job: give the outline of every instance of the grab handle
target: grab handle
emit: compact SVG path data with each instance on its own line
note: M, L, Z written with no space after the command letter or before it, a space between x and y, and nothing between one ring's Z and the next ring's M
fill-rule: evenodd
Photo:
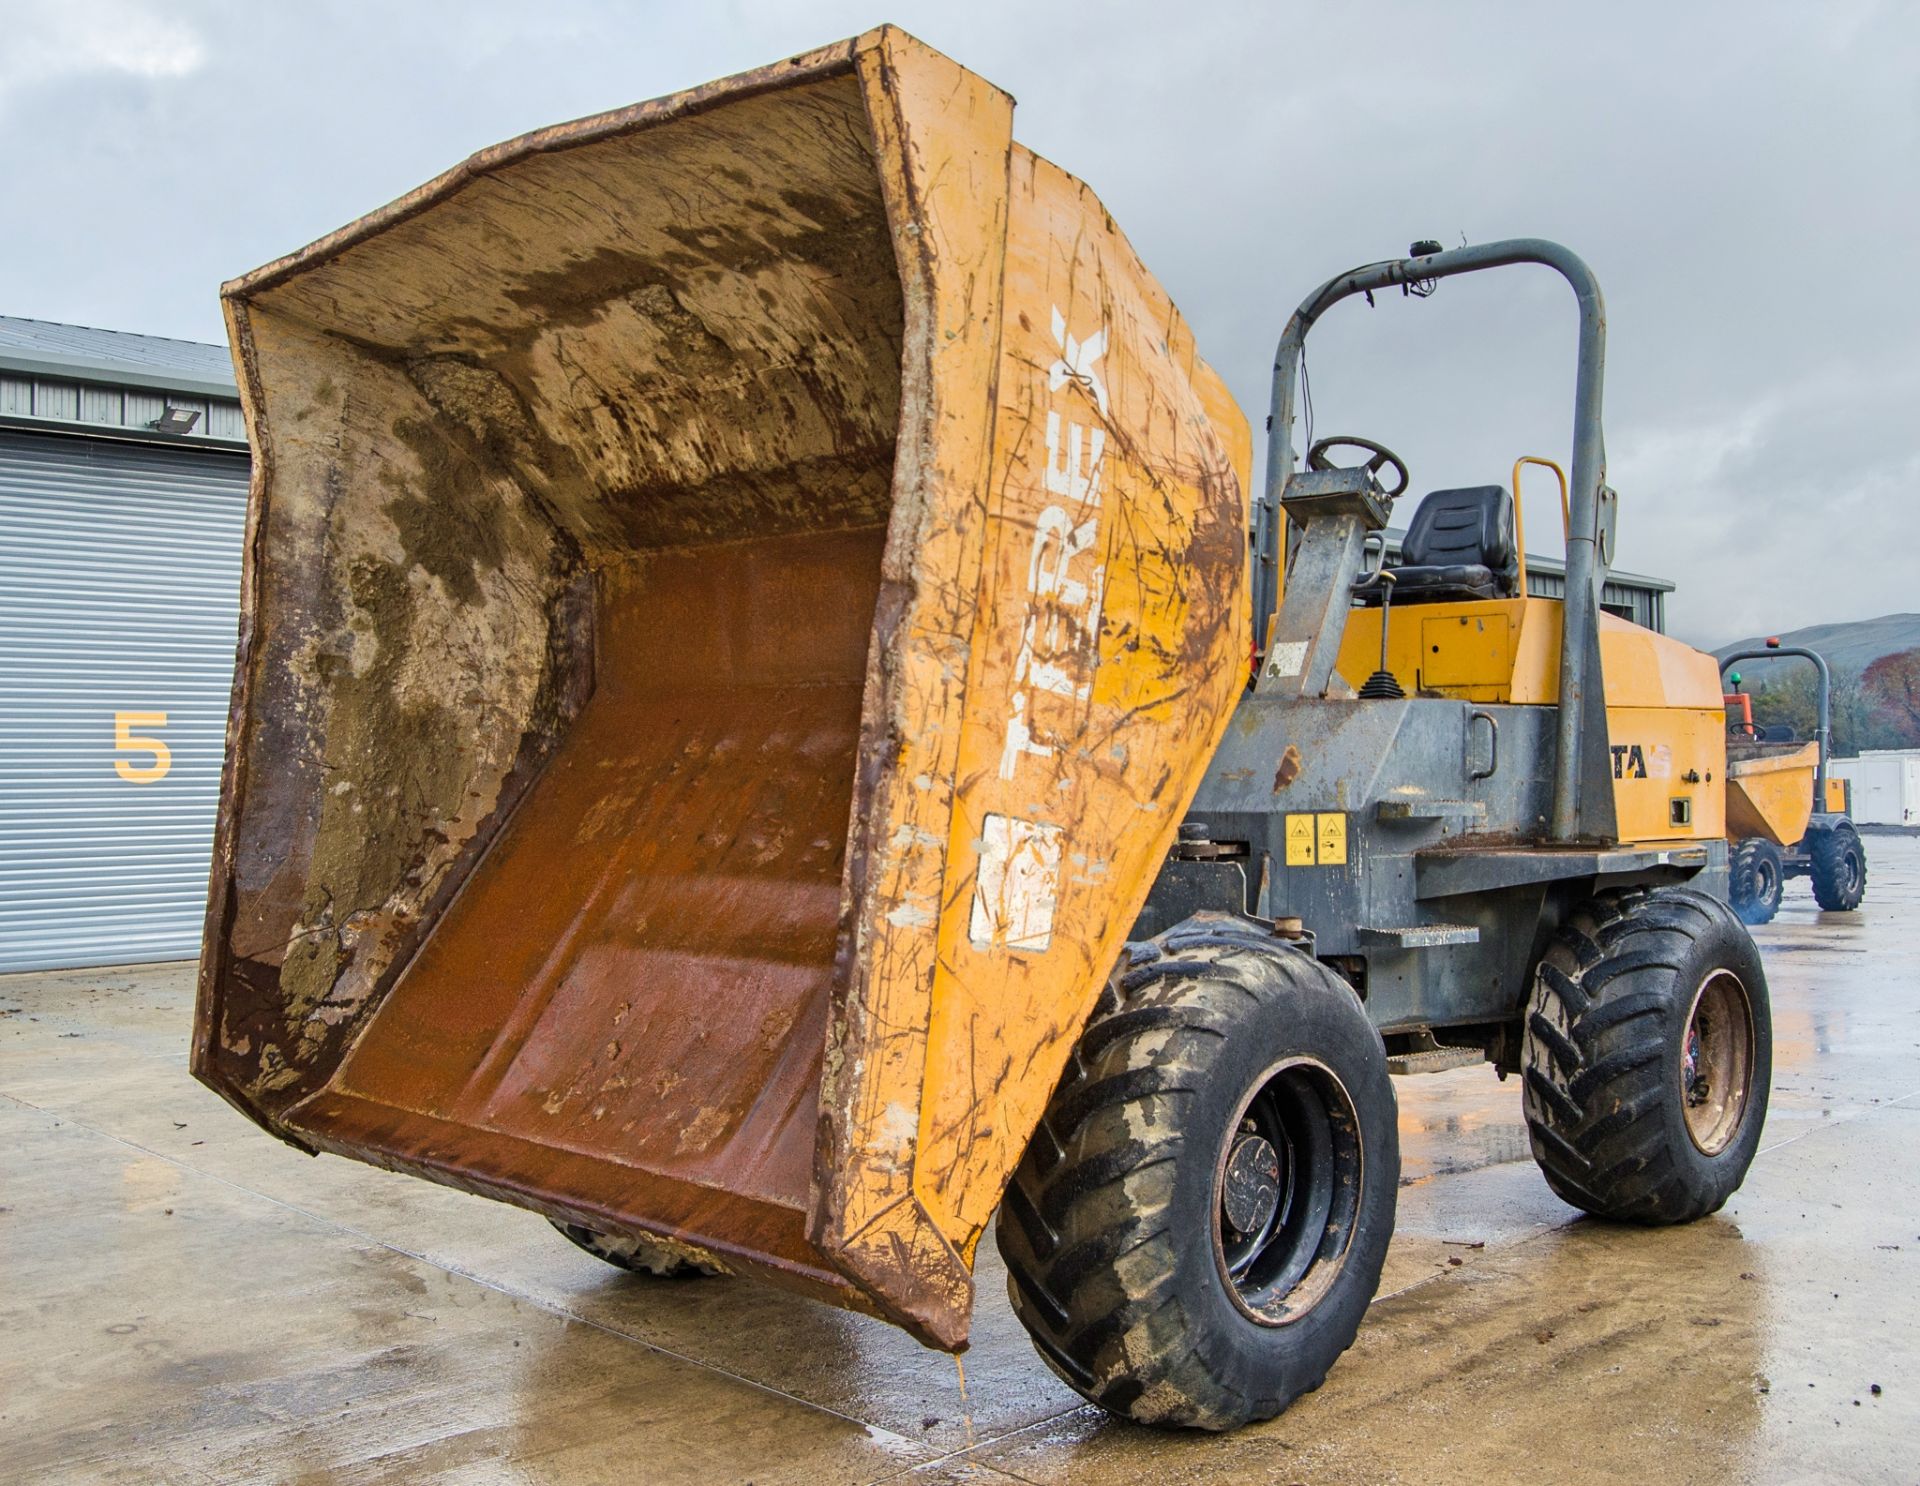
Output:
M1491 713L1476 708L1467 714L1467 752L1471 759L1472 725L1477 719L1487 723L1489 740L1489 756L1485 771L1469 771L1469 779L1476 782L1492 777L1498 769L1499 739L1497 719Z
M1524 506L1521 487L1521 473L1524 467L1531 465L1551 470L1557 477L1563 516L1563 541L1570 529L1568 484L1566 474L1555 461L1538 456L1521 456L1513 465L1512 480L1516 530L1516 546L1519 550L1517 583L1520 595L1524 598L1528 595L1524 527Z

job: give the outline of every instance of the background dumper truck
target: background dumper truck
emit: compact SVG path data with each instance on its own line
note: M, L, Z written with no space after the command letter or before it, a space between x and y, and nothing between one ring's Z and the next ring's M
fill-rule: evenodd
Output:
M1816 902L1825 911L1855 911L1866 895L1867 867L1864 845L1851 817L1848 782L1831 774L1831 677L1824 656L1804 647L1784 647L1770 638L1762 648L1736 651L1720 659L1721 670L1735 690L1722 696L1730 713L1727 780L1730 902L1745 923L1764 924L1776 915L1787 879L1809 876ZM1808 743L1793 739L1790 728L1754 721L1751 695L1740 690L1741 676L1730 667L1746 660L1794 657L1814 665L1817 676L1815 738Z
M893 28L733 79L513 140L223 292L255 453L239 656L192 1057L196 1074L281 1138L534 1208L616 1263L729 1270L884 1317L947 1350L966 1345L976 1250L996 1212L1015 1308L1048 1364L1093 1401L1137 1420L1219 1429L1273 1414L1319 1383L1360 1325L1391 1233L1399 1168L1390 1060L1479 1056L1520 1075L1537 1160L1568 1202L1629 1223L1681 1222L1718 1208L1746 1171L1766 1105L1771 1046L1764 976L1727 905L1721 699L1713 660L1598 611L1602 540L1615 519L1601 454L1604 313L1592 274L1566 249L1535 240L1416 252L1330 281L1295 313L1279 346L1266 489L1250 502L1250 431L1176 310L1087 187L1013 141L1010 97ZM1492 484L1425 496L1396 570L1371 571L1366 555L1408 473L1380 444L1317 440L1297 468L1292 393L1304 335L1340 299L1512 264L1544 265L1572 287L1581 324L1564 604L1518 590L1511 492Z

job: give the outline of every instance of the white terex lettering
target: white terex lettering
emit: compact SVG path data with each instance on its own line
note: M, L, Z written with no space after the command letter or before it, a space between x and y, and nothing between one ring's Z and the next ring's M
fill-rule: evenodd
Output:
M1076 680L1062 660L1036 660L1036 643L1042 641L1049 656L1070 650L1073 634L1063 635L1063 630L1073 630L1089 640L1097 628L1104 568L1096 566L1087 582L1067 576L1074 558L1091 549L1098 535L1097 519L1090 519L1075 528L1063 508L1051 506L1039 517L1029 567L1029 593L1046 604L1048 622L1044 638L1039 633L1041 622L1040 605L1029 605L1015 670L1016 685L1030 682L1035 688L1082 701L1090 694L1090 680Z
M1013 698L1013 714L1007 724L1000 775L1004 780L1013 779L1020 755L1049 756L1054 751L1051 745L1035 741L1025 718L1026 696L1017 691Z
M1058 411L1049 411L1046 424L1047 467L1046 482L1049 493L1063 496L1077 504L1099 505L1098 485L1107 434L1101 429L1092 429L1089 444L1088 472L1083 474L1082 455L1082 427L1077 424L1069 424L1067 458L1063 463L1060 453L1062 421Z
M1106 389L1094 366L1106 350L1106 327L1084 340L1077 340L1068 333L1065 317L1057 306L1052 308L1051 323L1053 336L1062 354L1049 368L1049 391L1057 392L1070 380L1079 381L1090 391L1103 418L1108 414L1108 398Z
M1059 410L1049 408L1045 428L1047 493L1060 498L1037 516L1027 575L1029 600L1022 624L999 775L1012 782L1023 756L1051 756L1054 747L1039 736L1029 705L1030 693L1041 692L1081 702L1090 697L1104 587L1104 564L1081 561L1097 550L1106 431L1063 419ZM1103 418L1108 410L1107 391L1095 367L1106 349L1106 327L1081 341L1068 334L1065 317L1056 305L1050 315L1054 339L1062 354L1048 370L1048 390L1056 393L1071 382L1091 395Z
M1089 700L1098 647L1105 569L1099 560L1101 488L1107 437L1105 428L1084 426L1049 408L1045 425L1045 488L1051 502L1037 515L1027 570L1027 595L998 776L1013 782L1023 759L1056 755L1034 714L1034 701L1043 694L1082 704ZM1062 826L989 813L981 838L969 937L975 949L1043 952L1051 944L1057 900ZM1048 392L1057 394L1070 383L1090 396L1103 420L1108 413L1108 393L1096 367L1106 350L1107 327L1080 341L1068 334L1065 317L1056 305L1051 314L1052 335L1061 354L1047 370Z

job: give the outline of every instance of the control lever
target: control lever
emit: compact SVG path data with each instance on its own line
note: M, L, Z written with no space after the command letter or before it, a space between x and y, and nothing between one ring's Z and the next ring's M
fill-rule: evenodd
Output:
M1382 586L1381 619L1381 634L1379 667L1358 690L1358 698L1365 700L1390 700L1405 699L1406 693L1388 666L1388 651L1391 597L1398 575L1383 566L1374 577Z

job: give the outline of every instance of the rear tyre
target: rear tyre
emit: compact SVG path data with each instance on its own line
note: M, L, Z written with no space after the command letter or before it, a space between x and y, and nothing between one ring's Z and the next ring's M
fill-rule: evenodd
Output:
M1815 833L1808 843L1811 882L1818 905L1827 911L1850 911L1856 909L1864 898L1867 871L1863 843L1852 824L1845 822Z
M665 1278L692 1278L716 1276L725 1272L719 1265L700 1260L657 1242L642 1238L599 1233L580 1225L550 1220L553 1227L580 1248L609 1264L630 1272Z
M1784 880L1784 861L1780 849L1771 842L1759 837L1747 837L1735 843L1730 858L1730 900L1737 915L1747 925L1762 925L1772 920L1780 904Z
M1740 1184L1756 1150L1767 1105L1771 1066L1771 1026L1764 972L1751 938L1726 904L1694 889L1665 887L1599 894L1573 911L1540 965L1528 1013L1524 1051L1525 1111L1535 1158L1555 1193L1572 1205L1603 1218L1653 1225L1687 1222L1717 1210Z
M1002 1204L997 1229L1014 1309L1042 1357L1067 1384L1108 1411L1148 1424L1224 1430L1277 1414L1320 1382L1354 1337L1375 1290L1393 1224L1398 1182L1397 1107L1382 1042L1349 985L1307 955L1231 923L1199 919L1135 950L1136 960L1087 1029Z

